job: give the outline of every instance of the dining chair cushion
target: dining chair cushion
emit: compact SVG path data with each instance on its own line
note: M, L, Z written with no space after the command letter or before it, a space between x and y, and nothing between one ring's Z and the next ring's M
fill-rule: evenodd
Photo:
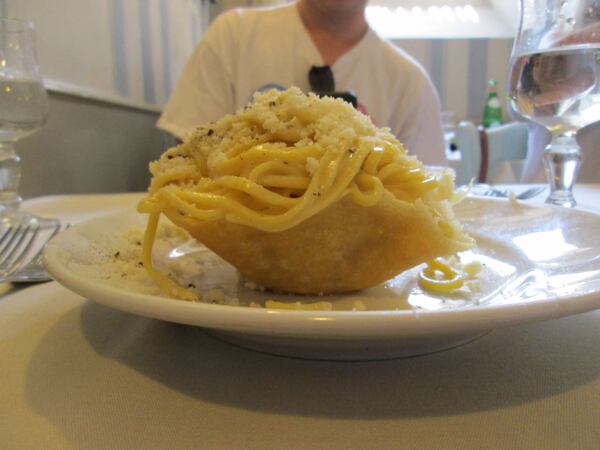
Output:
M456 135L456 144L461 152L461 163L457 175L457 184L465 184L474 179L479 182L497 182L511 183L519 180L524 161L527 155L528 135L528 130L525 124L518 122L513 122L489 129L476 126L473 122L463 121L458 124Z
M468 184L473 179L478 180L481 161L481 146L479 133L476 125L470 121L461 121L457 126L455 134L455 143L460 153L460 163L456 169L456 184L461 185Z

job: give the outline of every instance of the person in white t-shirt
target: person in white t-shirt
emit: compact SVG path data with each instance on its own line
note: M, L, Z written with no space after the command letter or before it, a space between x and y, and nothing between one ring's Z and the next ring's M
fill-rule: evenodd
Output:
M255 92L272 88L283 89L295 85L305 92L313 91L309 83L309 71L314 67L328 66L332 72L336 91L350 91L355 95L359 109L370 116L375 125L389 127L408 150L428 165L446 165L439 99L431 80L421 65L405 52L377 35L367 24L364 14L366 0L300 0L293 4L263 9L252 8L231 10L218 17L208 29L187 64L156 126L182 138L198 125L215 120L246 105Z

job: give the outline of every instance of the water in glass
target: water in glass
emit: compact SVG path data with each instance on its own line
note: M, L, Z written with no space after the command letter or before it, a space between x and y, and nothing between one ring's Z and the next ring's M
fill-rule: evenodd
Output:
M571 207L577 205L571 192L583 157L575 136L579 129L600 120L600 9L598 0L521 0L521 20L518 34L513 47L508 85L509 93L509 107L522 117L542 125L550 131L552 138L550 145L546 147L543 160L551 191L547 203Z
M4 77L0 77L0 142L4 142L9 141L14 142L21 138L37 131L44 125L46 118L47 99L45 90L40 80L17 79Z
M46 92L43 85L36 57L34 38L34 28L31 22L14 19L0 18L0 222L5 225L32 220L31 216L18 210L22 199L18 192L21 175L20 160L14 145L16 141L39 130L45 122L48 112L48 104Z

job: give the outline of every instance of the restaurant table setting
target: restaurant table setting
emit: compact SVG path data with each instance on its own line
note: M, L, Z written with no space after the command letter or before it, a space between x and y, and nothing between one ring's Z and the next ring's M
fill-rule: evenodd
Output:
M449 307L441 304L421 314L417 307L404 311L273 311L269 309L192 303L112 288L78 277L62 259L77 257L77 236L89 236L101 229L110 232L118 220L130 220L142 193L35 197L24 202L22 209L38 216L60 219L64 230L46 247L46 267L60 282L0 284L0 448L88 449L123 448L525 448L594 449L600 441L600 287L596 228L600 219L600 185L575 185L578 208L570 209L544 205L545 193L531 185L494 186L506 195L468 196L462 215L476 215L473 208L483 205L490 220L481 219L481 226L504 223L507 234L524 249L523 264L536 262L536 257L519 238L547 240L546 256L562 258L560 267L547 279L547 299L539 290L537 265L512 291L486 303ZM502 250L494 248L484 255L508 261ZM535 232L517 235L536 219ZM563 241L553 241L555 229L564 231ZM377 300L378 293L368 293L365 301ZM506 216L515 201L520 209ZM524 201L513 199L529 189ZM545 226L538 221L551 217Z

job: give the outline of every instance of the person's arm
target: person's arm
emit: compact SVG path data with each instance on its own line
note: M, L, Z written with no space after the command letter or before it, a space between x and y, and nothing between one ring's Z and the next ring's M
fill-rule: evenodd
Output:
M441 108L439 98L434 86L427 75L424 73L417 77L405 94L409 98L397 106L404 111L397 111L395 115L395 126L392 130L406 147L409 153L415 155L424 163L428 165L446 165L447 163L444 147L444 142L441 118Z

